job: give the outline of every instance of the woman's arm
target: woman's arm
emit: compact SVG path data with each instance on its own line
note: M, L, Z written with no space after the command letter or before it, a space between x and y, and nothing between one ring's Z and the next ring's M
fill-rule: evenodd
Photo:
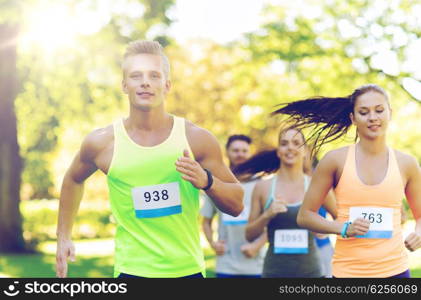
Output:
M414 231L405 239L405 245L410 251L414 251L421 247L421 170L415 158L409 157L407 164L407 178L408 178L405 190L406 197L416 223Z
M337 213L336 200L333 192L330 190L327 195L325 200L323 204L324 207L327 211L332 217L334 219L338 218L337 217Z
M267 215L264 215L263 210L262 200L261 199L265 189L264 190L265 181L260 181L256 183L256 184L253 190L252 196L252 200L249 218L245 233L246 239L250 242L254 241L258 237L262 234L267 224L270 220Z
M337 168L337 164L335 156L335 151L329 152L319 163L312 177L310 186L305 195L304 200L297 217L297 222L299 226L303 227L315 232L333 234L340 234L344 223L335 220L331 221L324 218L317 213L320 207L326 200L328 203L328 208L332 205L328 202L334 201L327 196L329 191L333 187L334 177ZM348 227L347 236L363 235L369 230L369 222L361 218L358 218ZM336 209L332 209L331 213L334 218L336 215Z
M279 199L275 198L267 210L264 210L265 201L269 192L270 185L263 181L259 181L256 185L253 191L252 200L251 213L250 211L249 221L246 227L246 239L250 242L254 241L257 238L263 233L267 225L272 218L279 213L282 213L287 211L286 203Z

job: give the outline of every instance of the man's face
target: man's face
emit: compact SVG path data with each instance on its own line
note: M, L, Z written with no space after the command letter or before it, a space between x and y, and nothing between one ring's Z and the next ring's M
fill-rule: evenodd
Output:
M246 161L250 156L250 146L247 142L240 140L234 140L230 145L227 150L227 155L229 160L232 167L234 167Z
M127 57L124 64L125 66L124 78L122 83L123 91L128 95L131 106L145 111L149 111L152 109L163 105L166 95L170 89L170 82L166 78L163 70L163 62L161 56L153 54L139 54Z

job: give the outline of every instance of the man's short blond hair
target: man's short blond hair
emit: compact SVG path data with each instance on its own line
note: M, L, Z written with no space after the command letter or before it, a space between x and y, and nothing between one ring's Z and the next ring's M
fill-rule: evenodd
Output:
M123 73L123 77L125 72L125 64L126 58L140 54L153 54L161 56L163 64L163 69L166 79L169 79L170 71L170 66L168 58L165 54L162 47L160 43L156 41L142 40L137 40L129 43L126 49L122 65Z

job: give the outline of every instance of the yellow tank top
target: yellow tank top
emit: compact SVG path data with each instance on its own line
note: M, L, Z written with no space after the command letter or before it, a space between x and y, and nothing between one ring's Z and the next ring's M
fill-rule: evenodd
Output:
M401 226L401 207L404 196L404 185L400 173L394 150L389 148L388 168L384 180L376 185L365 185L357 175L355 155L355 145L350 145L348 151L343 171L337 186L334 190L338 208L338 220L344 222L349 220L350 211L360 208L361 210L374 211L381 209L389 211L393 229L390 238L343 238L338 235L332 265L332 272L334 277L390 277L408 270L409 266L407 253L404 244ZM378 213L370 214L370 221L376 222L382 219L377 218Z
M181 277L200 272L204 273L205 267L203 252L201 247L198 221L199 209L199 191L189 182L182 179L180 173L176 171L175 160L183 155L183 150L188 149L193 156L185 132L185 119L174 116L173 128L168 138L158 145L147 147L136 144L129 136L126 131L122 119L114 124L114 150L112 162L107 176L109 189L112 212L117 222L117 228L115 240L115 277L122 273L144 277Z

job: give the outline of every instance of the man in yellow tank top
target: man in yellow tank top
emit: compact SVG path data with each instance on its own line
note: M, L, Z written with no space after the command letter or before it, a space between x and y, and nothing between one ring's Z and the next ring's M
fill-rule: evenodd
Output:
M114 276L125 277L202 277L205 267L203 255L200 245L198 219L199 208L198 191L203 188L221 212L234 216L239 215L243 209L243 189L228 167L224 165L220 148L216 139L211 133L183 119L169 114L165 109L165 98L171 87L169 78L170 68L168 60L158 42L146 41L136 41L129 44L124 55L122 89L128 96L130 107L129 116L106 127L92 131L84 140L78 153L74 159L64 178L60 198L59 216L57 230L56 272L58 277L66 277L68 269L67 260L75 261L75 249L71 237L72 228L83 193L83 186L86 179L98 169L107 175L112 212L117 222Z

